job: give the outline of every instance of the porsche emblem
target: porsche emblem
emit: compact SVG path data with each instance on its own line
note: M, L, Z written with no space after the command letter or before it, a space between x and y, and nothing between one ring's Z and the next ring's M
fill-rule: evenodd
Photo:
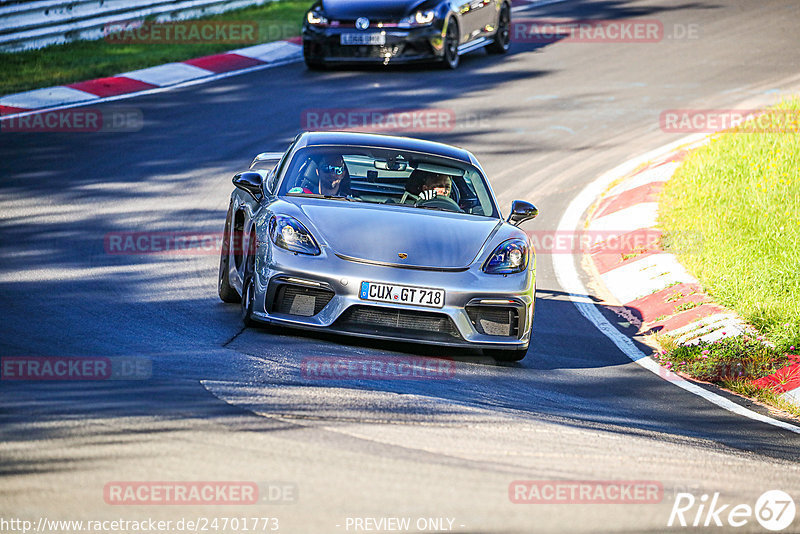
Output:
M402 259L406 259L408 257L407 253L404 253L400 252L402 253L398 253L399 258Z

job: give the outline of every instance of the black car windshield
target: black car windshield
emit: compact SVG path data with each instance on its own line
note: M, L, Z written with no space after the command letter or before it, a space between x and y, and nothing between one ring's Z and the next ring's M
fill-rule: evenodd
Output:
M295 154L285 172L278 192L279 196L311 196L336 200L348 200L423 209L439 210L499 218L491 193L481 172L471 164L436 155L382 148L343 146L306 147Z

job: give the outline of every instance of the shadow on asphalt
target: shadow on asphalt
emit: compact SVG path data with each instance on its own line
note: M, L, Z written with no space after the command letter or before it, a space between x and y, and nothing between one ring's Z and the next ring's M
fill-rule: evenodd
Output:
M385 107L423 108L489 91L504 83L518 81L533 84L551 71L522 69L513 56L544 51L543 45L515 43L507 59L471 53L454 73L430 67L350 70L300 74L308 82L299 90L287 87L281 75L296 67L273 71L275 76L252 73L202 86L142 97L132 101L143 110L145 123L140 132L109 134L0 134L3 175L0 191L4 199L44 209L47 217L7 216L0 221L0 303L5 313L1 355L151 354L156 365L155 379L139 383L0 383L0 437L5 445L78 436L87 443L147 442L146 432L173 432L209 419L226 421L232 431L272 431L289 427L221 402L199 386L199 379L235 380L234 364L265 369L261 375L242 377L250 383L267 387L314 387L297 374L298 359L314 350L346 356L355 352L451 357L465 368L449 381L330 381L326 387L415 395L573 426L629 435L657 433L660 439L698 438L769 456L796 460L798 439L784 431L728 413L638 368L584 319L566 296L555 290L539 289L532 345L527 358L518 364L497 364L472 351L456 351L313 334L275 336L268 331L247 330L239 336L238 310L219 303L214 294L217 259L111 255L104 250L104 237L112 232L180 231L221 232L228 200L221 196L217 210L173 205L197 193L200 175L230 185L230 177L260 151L283 150L302 127L301 113L308 108L329 108L333 94L338 108L361 108L365 102L385 101ZM647 5L626 1L574 2L548 7L547 16L579 18L639 18L677 9L713 9L713 4ZM490 127L433 133L426 138L466 146L469 139L504 129L500 108L480 110L494 117ZM89 458L68 463L39 458L10 464L0 459L0 474L12 474L76 469ZM198 363L193 356L227 344L230 350ZM530 148L498 146L495 153L531 155ZM429 414L448 424L448 411L431 408ZM591 110L591 101L577 98L567 104ZM136 201L139 211L114 209ZM203 298L187 297L200 283ZM605 316L620 322L615 313L599 305ZM124 418L137 418L147 425L127 424ZM101 424L90 429L82 424L91 419ZM178 357L157 356L178 348ZM309 398L305 410L314 410L316 399ZM536 150L549 153L554 147L541 144ZM187 128L187 123L212 126L208 128ZM401 76L402 86L386 84ZM650 349L634 340L643 353ZM288 408L276 402L275 411Z

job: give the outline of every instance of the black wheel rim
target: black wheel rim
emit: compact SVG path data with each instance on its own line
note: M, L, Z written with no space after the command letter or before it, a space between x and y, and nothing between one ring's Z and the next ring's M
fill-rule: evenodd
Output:
M446 59L449 64L453 64L457 60L458 54L458 37L452 26L448 28L446 35L445 42L446 51L445 49Z
M510 18L508 8L504 7L501 13L498 34L498 41L504 48L508 48L510 43Z

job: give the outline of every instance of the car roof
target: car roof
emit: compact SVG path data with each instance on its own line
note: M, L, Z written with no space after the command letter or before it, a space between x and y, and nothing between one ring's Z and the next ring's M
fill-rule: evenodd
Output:
M438 155L470 163L476 162L473 156L466 150L441 143L406 137L376 134L349 132L323 131L325 132L308 132L304 133L298 143L298 147L307 146L346 145L396 149Z

